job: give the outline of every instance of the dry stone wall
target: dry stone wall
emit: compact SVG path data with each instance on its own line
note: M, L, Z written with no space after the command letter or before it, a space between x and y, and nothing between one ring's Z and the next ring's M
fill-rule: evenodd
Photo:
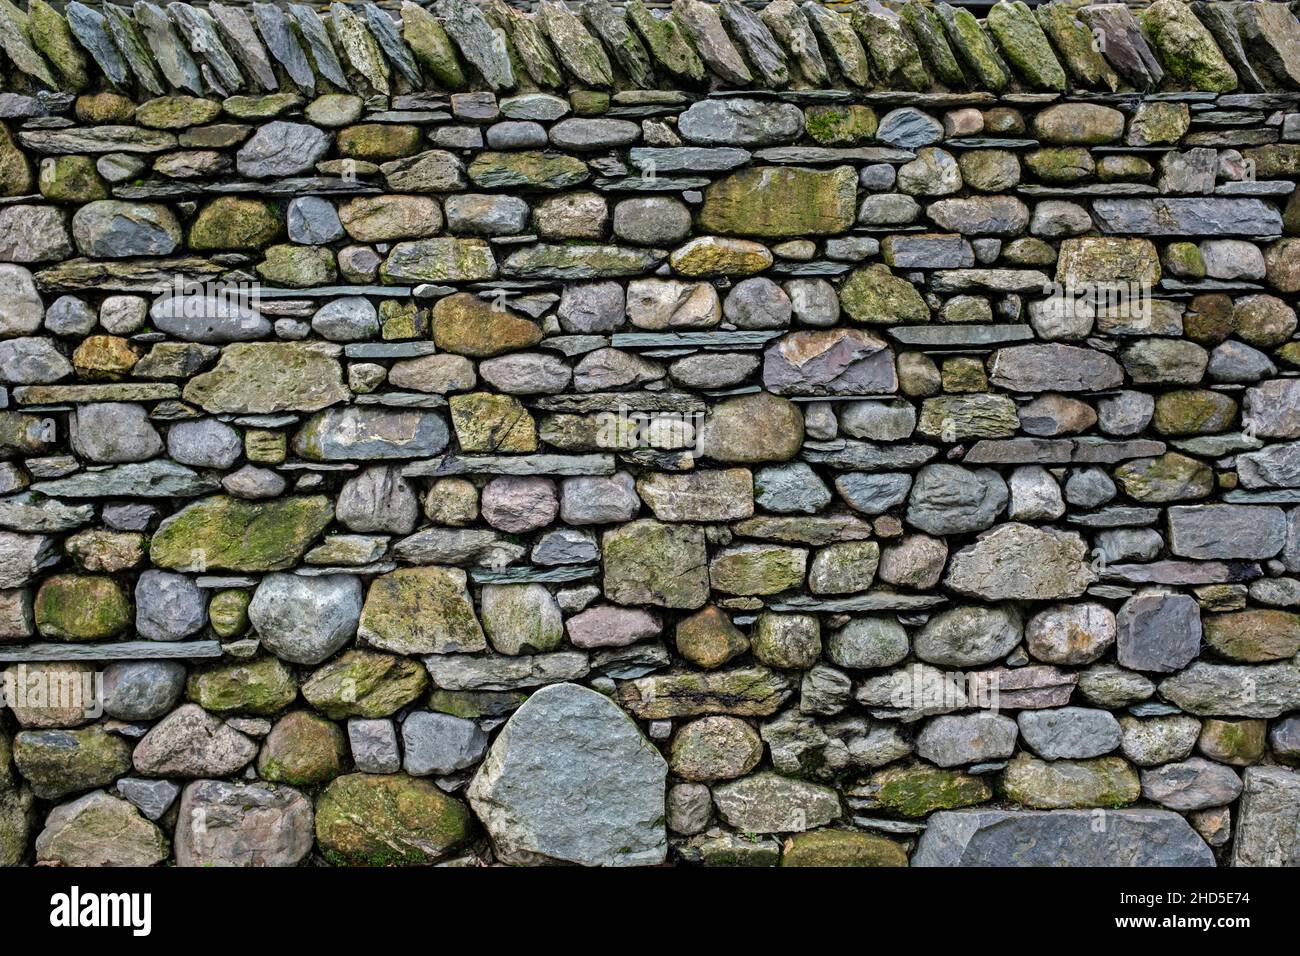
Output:
M1300 288L1300 24L1283 3L996 4L983 21L945 3L712 5L500 4L114 6L0 4L0 571L0 863L243 865L575 862L596 865L1296 865L1300 854L1300 352L1295 301Z

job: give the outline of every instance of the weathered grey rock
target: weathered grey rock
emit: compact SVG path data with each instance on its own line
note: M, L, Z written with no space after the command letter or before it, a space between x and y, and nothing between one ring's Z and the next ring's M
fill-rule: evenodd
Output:
M1076 533L1044 529L1010 522L985 533L975 543L956 553L951 560L945 582L955 591L989 600L1051 600L1079 596L1097 577L1086 562L1087 546Z
M971 715L948 715L936 717L928 721L916 738L917 755L943 768L999 760L1010 756L1014 751L1018 733L1016 722L1007 717L990 713Z
M469 801L491 837L496 854L506 862L531 863L558 860L589 865L633 865L663 862L667 840L663 829L665 762L626 716L604 696L572 684L559 684L538 690L513 716L498 736L468 791Z
M136 607L135 626L138 635L149 640L179 640L198 632L207 622L206 595L186 576L150 568L142 573L137 581L134 594Z
M1123 372L1119 364L1103 353L1089 349L1059 344L1035 344L999 349L994 356L991 372L991 382L1012 391L1027 392L1066 391L1091 391L1112 388L1123 383Z
M169 457L182 464L207 468L225 469L233 465L243 451L243 444L238 432L214 417L176 423L169 429L167 445Z
M334 461L354 459L398 459L431 457L446 448L450 436L446 421L436 413L368 407L348 407L322 412L307 421L292 438L293 449L305 458L317 461Z
M1231 768L1196 756L1180 763L1172 763L1153 769L1143 770L1141 774L1143 796L1166 807L1181 811L1197 810L1226 805L1234 801L1242 793L1242 781Z
M379 718L363 718L355 717L348 720L350 752L357 770L364 773L395 773L401 769L402 759L395 726L391 720Z
M414 489L401 475L399 467L377 466L367 469L359 475L348 480L341 489L336 504L336 518L351 530L357 532L383 532L402 535L410 534L414 529L419 513L419 508Z
M417 711L408 715L402 724L403 762L405 772L413 776L421 776L433 774L446 775L473 765L481 759L487 748L488 738L474 721L446 714L424 711Z
M83 255L96 258L123 258L135 256L166 256L175 250L181 239L181 229L173 214L167 207L154 204L139 204L109 200L97 200L81 207L72 218L73 238Z
M1179 673L1162 681L1159 687L1162 696L1187 711L1202 716L1253 717L1275 717L1296 707L1300 697L1300 671L1293 664L1237 665L1221 665L1198 660Z
M1021 736L1026 746L1045 759L1081 759L1099 756L1115 750L1121 743L1121 731L1119 723L1108 711L1078 707L1066 707L1057 709L1022 711L1017 718Z
M121 778L116 785L116 791L139 810L146 819L157 821L165 815L180 795L181 787L171 781L136 778Z
M303 576L278 573L266 576L258 586L248 609L249 617L263 645L280 659L299 664L319 664L343 647L356 633L362 606L362 588L359 578L348 575Z
M1280 767L1251 767L1244 771L1244 787L1236 821L1236 832L1232 860L1234 866L1294 866L1298 858L1294 817L1300 802L1300 774Z
M162 439L149 422L147 410L142 405L131 403L89 403L78 406L73 414L69 416L69 435L72 448L79 455L92 462L117 463L139 461L150 458L162 451Z
M923 660L938 665L962 667L986 664L1005 656L1020 643L1024 626L1020 616L1012 606L965 606L946 610L932 617L916 637L914 644L915 653Z
M252 8L258 30L269 51L298 89L308 96L315 95L315 75L307 56L288 18L280 7L270 3L253 3Z
M239 174L253 178L289 177L309 172L330 148L330 137L314 126L277 120L259 127L257 131L238 151L236 161Z
M1260 506L1219 504L1176 506L1168 508L1169 546L1173 554L1183 557L1203 559L1236 559L1259 560L1275 556L1284 546L1286 533L1285 516L1280 508Z
M295 866L305 858L313 847L313 814L311 801L292 787L259 783L233 783L217 780L198 780L186 786L181 797L175 841L176 862L178 866L241 866L246 867Z
M1009 496L1006 485L997 473L988 469L973 471L954 465L937 464L924 466L917 474L908 499L907 520L909 524L935 535L941 535L981 531L991 526L1007 503Z
M803 130L803 114L796 106L775 101L728 98L703 100L694 104L680 115L678 126L680 134L690 143L713 146L769 146L793 142Z
M1084 810L1062 810L1047 812L992 810L943 811L932 816L910 863L914 866L1214 866L1214 858L1209 848L1180 815L1165 810L1125 809L1107 811L1108 825L1102 830L1094 826L1095 813Z
M159 828L142 818L131 804L101 791L96 791L52 809L35 843L37 861L67 866L152 866L166 859L170 851L166 837Z
M836 792L826 787L768 772L762 772L714 787L714 800L720 814L729 824L744 832L762 833L797 832L822 826L839 817L841 810Z
M111 664L104 670L103 691L104 712L115 718L128 721L155 720L170 712L181 698L185 686L186 670L184 664L174 661L124 661Z
M135 769L146 776L203 778L228 776L237 772L251 762L257 754L256 744L195 704L185 704L172 712L149 731L136 747L132 757Z

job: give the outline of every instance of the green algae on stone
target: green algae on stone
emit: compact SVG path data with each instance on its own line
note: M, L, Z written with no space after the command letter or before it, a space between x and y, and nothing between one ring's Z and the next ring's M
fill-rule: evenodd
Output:
M284 221L276 206L261 200L232 196L221 196L206 204L199 212L190 229L189 240L190 247L197 251L229 250L234 251L259 251L284 235Z
M307 288L317 285L329 285L337 279L337 273L334 253L330 248L282 244L268 247L265 251L265 258L256 268L257 273L268 282L294 288Z
M897 13L872 0L852 4L849 9L850 23L869 52L874 73L882 86L913 90L925 90L931 83L921 56L921 52L903 20Z
M1086 760L1066 760L1044 761L1022 752L1011 761L1001 775L1001 788L1009 799L1032 809L1117 808L1132 803L1142 794L1137 771L1121 757L1109 756Z
M334 779L315 802L315 832L323 857L332 864L354 866L418 866L434 863L464 844L474 833L474 819L466 804L442 792L432 781L403 774L387 775L351 774Z
M1232 661L1255 663L1291 659L1300 649L1300 614L1278 609L1253 608L1238 612L1205 615L1202 619L1206 643L1224 658Z
M695 278L740 277L754 275L765 270L773 264L774 258L770 250L763 244L747 240L712 236L701 236L691 240L673 251L669 258L670 265L680 275Z
M943 26L932 5L926 0L909 0L900 8L900 16L907 25L927 67L941 83L951 88L960 89L967 85L965 75L945 36Z
M878 125L876 113L871 107L859 104L822 104L809 106L805 111L805 128L811 138L821 146L855 146L866 142L875 136Z
M14 788L0 788L0 867L11 867L20 865L28 856L33 833L38 821L33 793L29 787L23 786Z
M1034 10L1040 25L1050 40L1062 64L1077 83L1091 89L1117 90L1119 83L1118 77L1099 49L1092 31L1075 17L1073 4L1062 0L1055 2L1039 4Z
M29 27L32 42L36 49L46 57L54 67L62 84L63 89L73 92L80 92L90 85L89 62L73 35L63 16L44 0L30 0L28 9Z
M1224 93L1232 92L1238 85L1236 73L1219 49L1211 33L1195 16L1184 0L1156 0L1141 11L1139 18L1143 32L1170 78L1191 90Z
M467 167L467 176L479 188L499 188L529 191L554 191L578 185L590 178L590 172L585 162L577 157L564 154L524 150L517 152L479 152Z
M396 243L380 268L380 276L385 283L410 281L421 282L458 282L479 281L494 278L497 273L497 264L491 248L484 240L440 237Z
M182 391L184 399L214 414L270 414L288 411L316 411L347 400L350 394L342 380L342 368L337 357L337 347L319 343L269 342L236 342L226 346L216 367L191 379Z
M860 831L821 829L795 834L785 840L779 867L906 867L909 863L907 853L903 845L884 836Z
M246 501L217 495L189 505L162 522L150 543L150 560L155 566L184 571L219 570L243 572L261 572L286 569L295 565L310 545L333 520L334 510L332 500L324 496L297 496L261 501Z
M374 648L408 655L425 654L471 653L487 649L487 643L466 588L467 576L463 569L435 566L401 568L376 577L370 585L361 614L358 636Z
M82 729L29 730L18 733L13 740L13 760L20 774L30 783L33 793L41 799L52 800L71 794L108 786L132 769L132 745L121 737L109 733L102 724Z
M150 129L177 130L212 122L219 116L223 107L214 100L182 95L155 97L140 104L135 111L135 122L139 125Z
M840 289L840 308L854 321L875 324L912 324L928 322L930 318L929 306L912 283L901 277L893 275L886 266L877 264L855 270Z
M1163 393L1156 399L1152 424L1158 434L1169 437L1180 437L1204 434L1212 434L1228 430L1236 420L1238 407L1237 402L1230 396L1216 391L1192 389L1182 389Z
M1215 486L1214 472L1211 467L1193 458L1174 452L1170 452L1155 458L1134 459L1124 463L1116 469L1114 477L1128 496L1143 503L1162 503L1205 498L1213 493Z
M465 88L466 80L455 46L439 20L418 4L405 0L401 7L402 35L421 65L428 70L438 84L447 89L455 91Z
M390 93L390 72L378 42L366 25L363 19L341 2L330 3L328 23L333 40L345 59L365 81L371 90L382 97Z
M745 545L722 551L710 563L709 576L712 589L726 594L741 595L768 595L798 587L804 580L808 554L804 549L765 543Z
M228 97L222 101L221 107L231 117L244 120L262 120L271 119L303 105L303 98L295 93L281 92L258 95L238 95Z
M638 719L654 720L713 714L755 717L773 715L789 699L798 686L796 678L762 666L749 666L724 671L660 673L620 683L618 690L618 702Z
M693 609L703 606L708 596L707 554L703 530L697 526L663 524L651 519L642 519L619 526L603 534L604 593L609 600L619 604L651 604L662 607Z
M543 338L540 326L530 320L504 309L495 309L492 304L469 293L458 293L439 300L433 308L432 322L434 342L440 350L473 358L486 358L535 345Z
M1007 87L1011 79L1007 66L974 15L966 8L955 8L949 4L940 2L934 6L943 24L950 43L970 73L975 77L977 88L1000 93Z
M22 196L31 193L33 182L31 165L24 151L15 143L7 124L0 122L0 196Z
M1095 170L1094 160L1089 150L1082 147L1047 147L1029 151L1024 157L1024 163L1042 182L1052 184L1066 184L1075 182L1091 177Z
M466 691L435 689L430 694L428 705L431 710L467 719L505 716L519 708L528 697L527 692L515 691Z
M293 703L297 696L297 683L286 665L277 658L268 656L251 661L240 661L210 666L191 671L186 682L186 698L210 712L222 715L242 715L266 717L278 714Z
M623 10L627 20L644 42L654 63L678 79L696 85L703 83L707 75L702 61L687 38L685 32L677 20L671 15L661 19L654 16L641 0L631 0Z
M83 203L108 198L110 188L99 175L95 162L91 157L78 154L43 158L40 166L38 182L40 192L45 198L55 202Z
M942 769L919 763L879 769L847 792L862 809L877 810L912 818L924 817L937 810L948 810L981 804L992 799L992 791L983 778L954 769Z
M756 166L734 173L713 183L706 189L704 202L699 213L699 225L702 230L721 234L773 238L832 235L847 231L855 223L857 175L852 166L841 166L825 171L796 167Z
M133 621L131 601L115 579L101 575L57 574L45 579L36 593L33 609L36 628L43 637L67 641L90 641L106 639L123 633Z
M1062 92L1066 89L1067 79L1064 71L1032 10L1021 0L1000 0L989 9L986 18L987 27L997 40L1006 59L1031 86L1042 90Z
M1200 247L1195 242L1174 242L1166 246L1162 258L1163 269L1175 278L1194 279L1203 279L1206 274L1206 267Z
M1102 283L1144 283L1153 285L1160 280L1161 272L1159 255L1155 244L1148 239L1113 237L1082 237L1061 240L1055 279L1059 284L1073 286Z
M422 695L429 684L428 671L418 660L362 649L347 651L311 674L302 686L302 696L318 711L335 721L351 717L377 718L390 716Z
M259 777L264 780L298 786L315 786L331 780L343 773L348 757L348 746L343 731L337 724L306 711L295 711L286 715L275 724L263 743L256 764Z
M451 396L449 400L451 418L461 450L467 452L499 453L536 451L538 447L535 421L520 400L510 395L501 395L488 392L478 392Z
M949 443L963 441L969 438L1011 438L1020 428L1017 406L1009 396L989 394L956 394L924 399L917 431L926 437L937 438Z
M382 123L365 123L347 127L337 132L336 145L339 155L358 160L380 162L412 156L421 150L422 142L421 128L413 125Z

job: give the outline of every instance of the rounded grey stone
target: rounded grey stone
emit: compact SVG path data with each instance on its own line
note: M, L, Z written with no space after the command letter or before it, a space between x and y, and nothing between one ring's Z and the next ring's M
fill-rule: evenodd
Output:
M362 606L362 587L359 577L341 574L310 577L276 572L263 578L256 590L248 610L249 617L263 645L276 656L292 663L308 665L320 663L346 645L356 633Z
M213 417L173 424L167 434L168 455L175 461L186 465L219 469L229 468L241 455L243 448L242 439L236 430Z
M140 575L135 588L135 627L139 636L149 640L169 641L180 640L199 631L207 623L206 594L187 576L151 568Z
M185 685L186 667L177 661L122 661L110 664L104 671L104 712L115 719L131 721L154 720L171 711L180 700Z
M149 420L148 411L144 406L132 403L89 403L78 406L69 417L70 443L76 454L87 461L101 463L118 463L142 461L153 457L163 450L163 441Z
M426 711L417 711L408 715L402 724L402 740L404 752L404 771L413 776L446 775L473 765L483 758L488 742L487 735L474 721L446 714Z
M1078 707L1063 707L1054 709L1021 711L1017 718L1021 738L1030 749L1045 759L1086 759L1111 752L1120 745L1122 735L1118 721L1106 710Z
M293 242L308 245L323 245L340 238L344 232L338 213L332 203L320 197L306 196L293 199L287 209L286 223L289 239Z
M329 302L316 311L311 320L312 329L327 340L337 342L349 342L363 340L377 336L379 331L379 322L376 308L369 300L361 296L345 296Z

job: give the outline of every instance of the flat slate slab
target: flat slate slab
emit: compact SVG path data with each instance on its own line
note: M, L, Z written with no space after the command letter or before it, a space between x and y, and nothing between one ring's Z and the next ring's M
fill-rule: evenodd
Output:
M15 646L0 646L0 663L47 661L92 661L220 658L222 654L221 643L212 639L174 642L132 641L87 644L43 643Z

